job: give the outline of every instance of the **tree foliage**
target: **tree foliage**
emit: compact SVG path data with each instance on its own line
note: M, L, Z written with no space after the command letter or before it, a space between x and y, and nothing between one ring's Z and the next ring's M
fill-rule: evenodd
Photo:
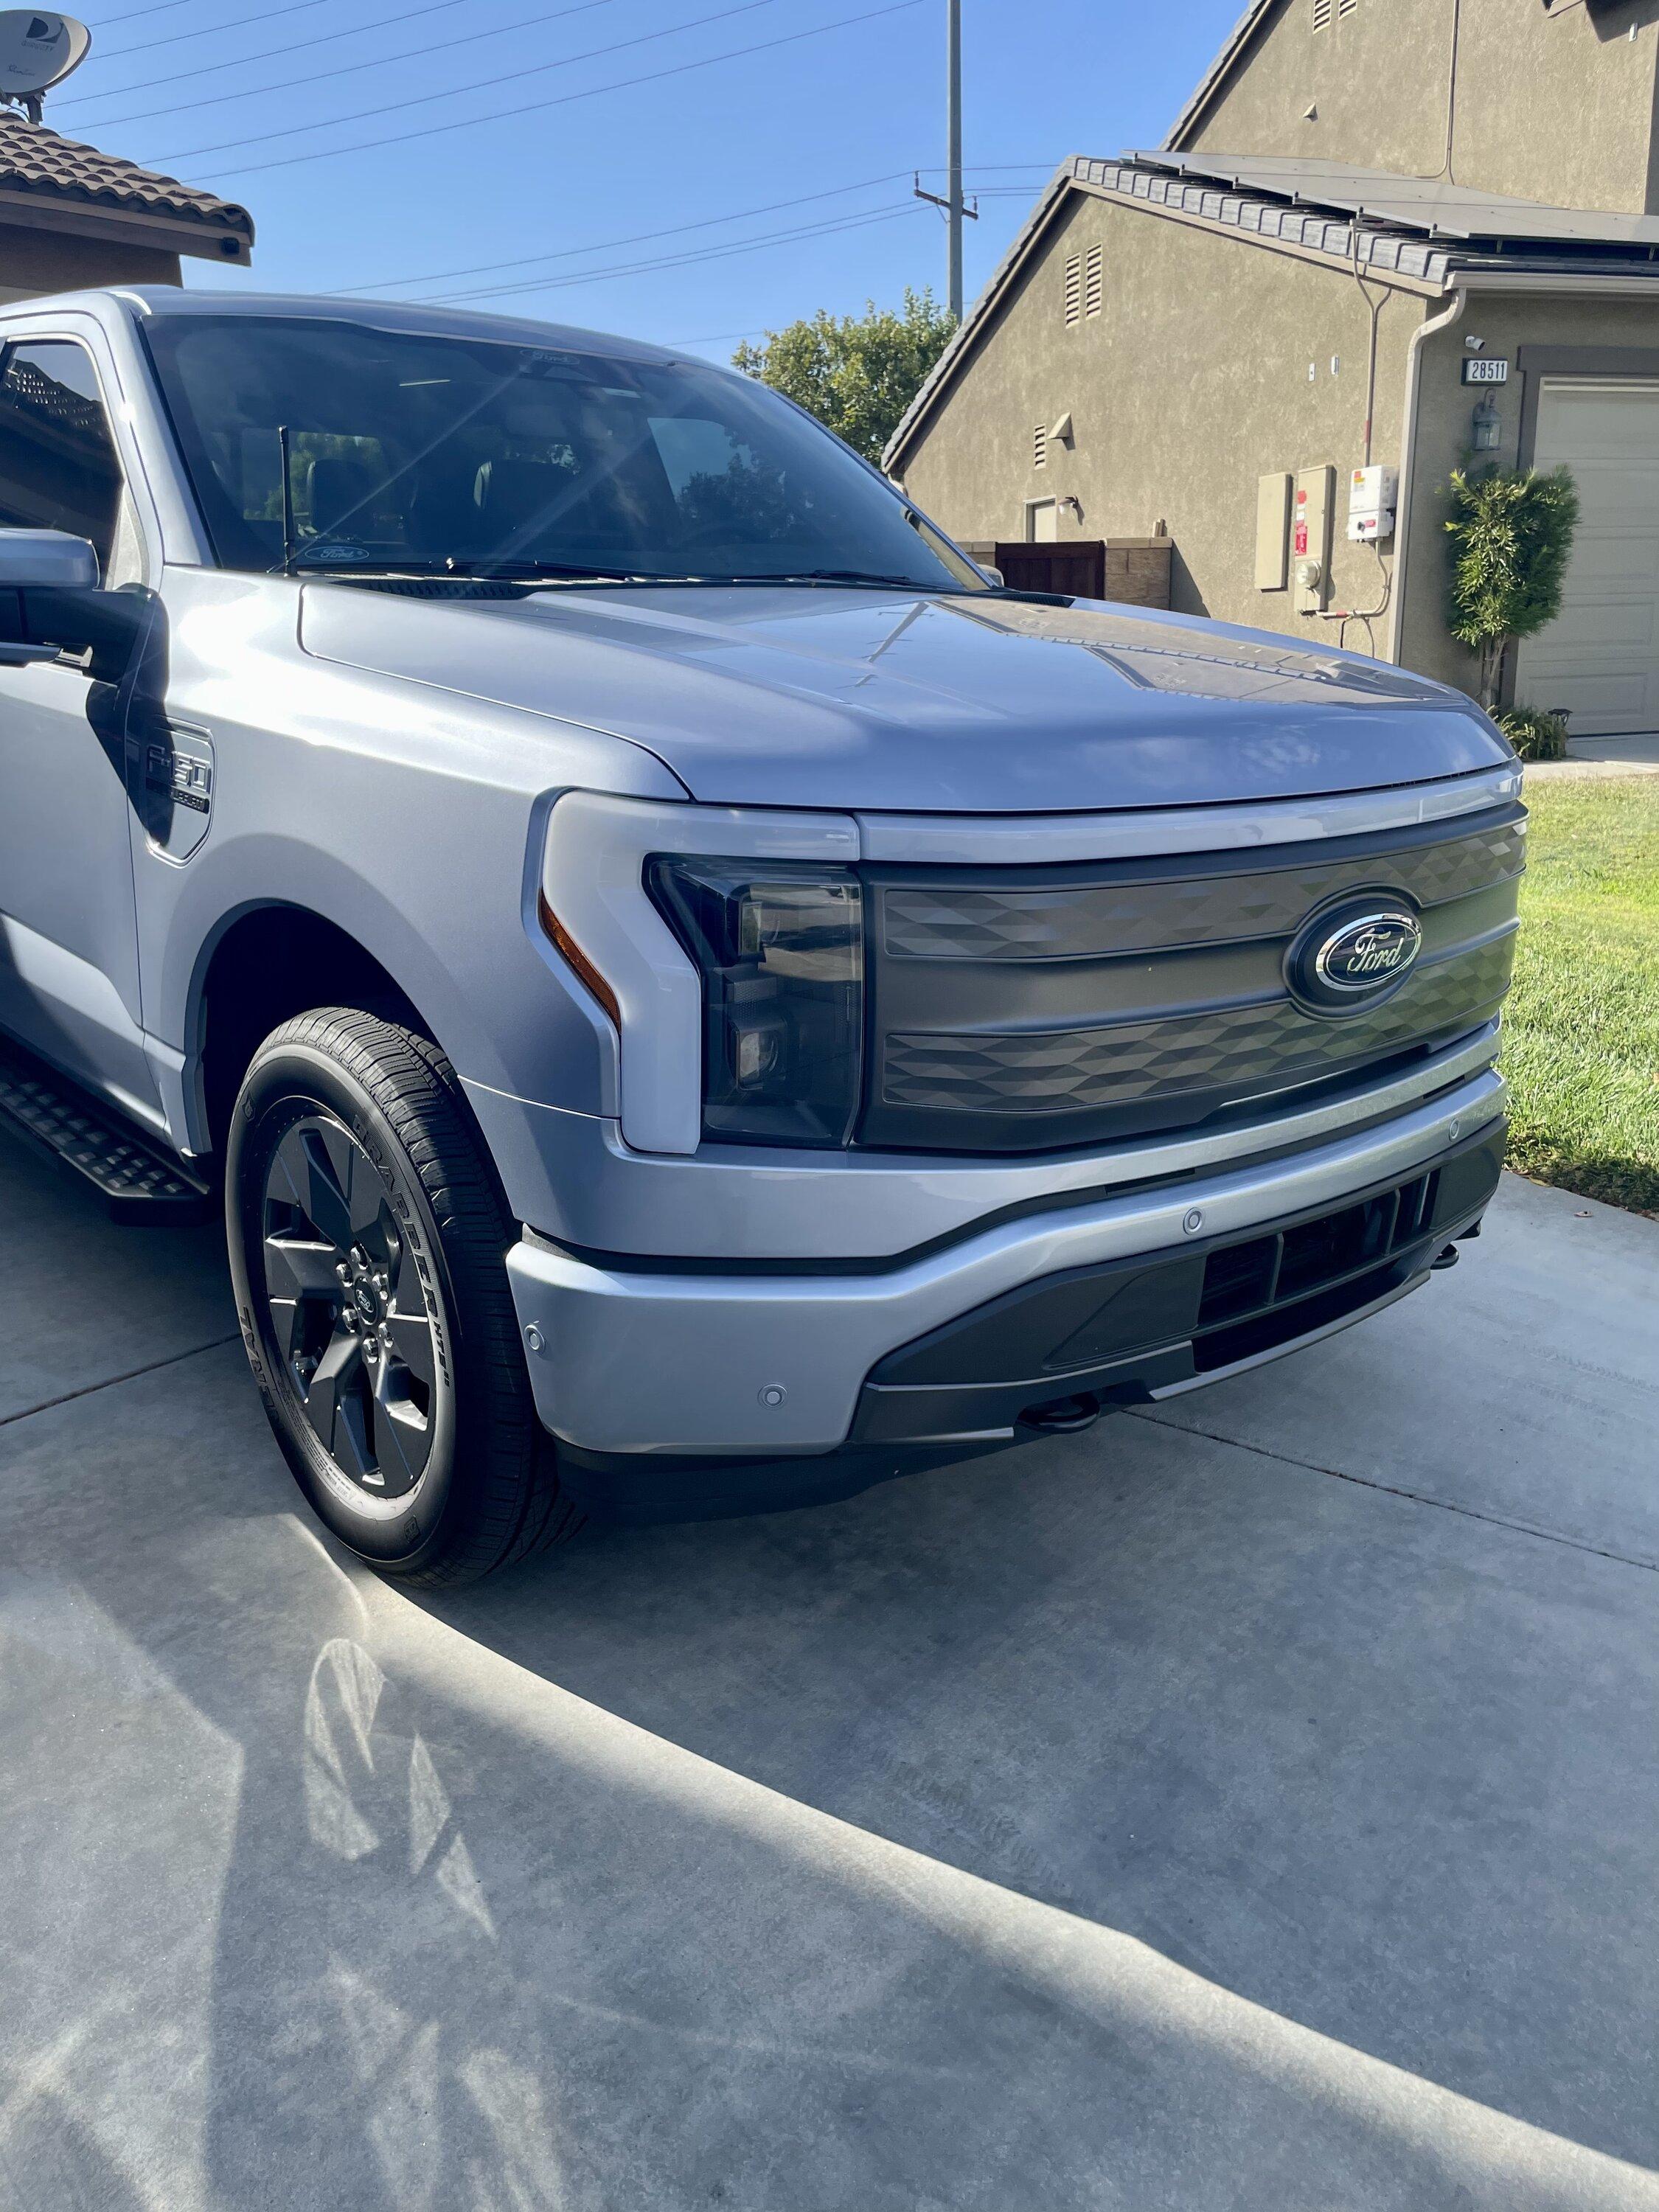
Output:
M955 331L955 320L931 294L906 289L902 310L880 309L868 301L864 316L834 317L823 310L766 335L763 344L739 346L733 365L799 403L866 458L878 462L884 446Z
M1564 467L1548 473L1494 468L1477 473L1455 470L1449 479L1451 513L1445 526L1451 540L1448 623L1452 636L1480 655L1481 704L1490 708L1497 698L1506 653L1516 641L1535 634L1558 615L1579 510L1573 479Z

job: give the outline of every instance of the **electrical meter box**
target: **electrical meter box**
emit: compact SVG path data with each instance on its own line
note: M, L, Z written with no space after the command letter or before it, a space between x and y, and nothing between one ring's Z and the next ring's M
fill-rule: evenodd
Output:
M1398 474L1394 467L1374 465L1352 471L1346 536L1351 542L1375 542L1388 539L1395 533Z

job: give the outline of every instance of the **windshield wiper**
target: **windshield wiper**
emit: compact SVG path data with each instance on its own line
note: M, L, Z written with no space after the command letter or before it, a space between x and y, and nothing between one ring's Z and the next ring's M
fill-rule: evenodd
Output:
M924 594L963 592L970 588L949 582L929 583L913 578L850 569L822 568L800 571L721 574L639 574L627 579L628 583L666 587L726 587L731 586L842 585L897 589Z
M574 580L618 584L656 580L634 573L581 563L568 563L537 559L463 558L451 556L434 566L436 572L471 579L501 579L512 580Z

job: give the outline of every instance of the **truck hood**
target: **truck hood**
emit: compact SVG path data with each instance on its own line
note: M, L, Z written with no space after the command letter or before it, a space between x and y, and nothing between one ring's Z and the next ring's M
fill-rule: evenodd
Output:
M1490 722L1462 695L1384 664L1273 635L1089 601L1060 607L997 597L760 586L532 592L520 598L461 599L332 583L305 586L300 643L310 654L580 724L648 748L700 802L871 811L1017 812L1256 801L1411 783L1481 769L1511 757Z

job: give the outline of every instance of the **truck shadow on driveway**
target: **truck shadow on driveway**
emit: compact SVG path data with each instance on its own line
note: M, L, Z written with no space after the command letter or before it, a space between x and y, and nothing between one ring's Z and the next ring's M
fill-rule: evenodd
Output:
M34 1344L51 1385L24 1407L16 1363L0 1444L0 1758L9 1879L0 1939L0 2207L50 2205L56 2172L107 2175L91 2197L225 2212L647 2207L1125 2208L1633 2206L1659 2200L1638 2166L1659 2152L1648 2070L1659 2018L1654 1576L1643 1564L1648 1372L1590 1299L1556 1316L1553 1362L1541 1358L1528 1301L1560 1297L1577 1210L1375 1324L1247 1385L811 1512L655 1530L605 1530L473 1590L420 1601L361 1572L314 1534L257 1413L210 1240L136 1241L0 1161L0 1338ZM1451 1418L1483 1390L1528 1394L1524 1421L1468 1438ZM1555 1464L1557 1528L1546 1537L1502 1524L1504 1498L1539 1518L1540 1454ZM1431 1436L1414 1481L1457 1510L1394 1495L1399 1440ZM120 1342L62 1352L76 1313L119 1308ZM1596 1280L1617 1283L1627 1231L1596 1222ZM1318 1472L1346 1449L1359 1480Z

